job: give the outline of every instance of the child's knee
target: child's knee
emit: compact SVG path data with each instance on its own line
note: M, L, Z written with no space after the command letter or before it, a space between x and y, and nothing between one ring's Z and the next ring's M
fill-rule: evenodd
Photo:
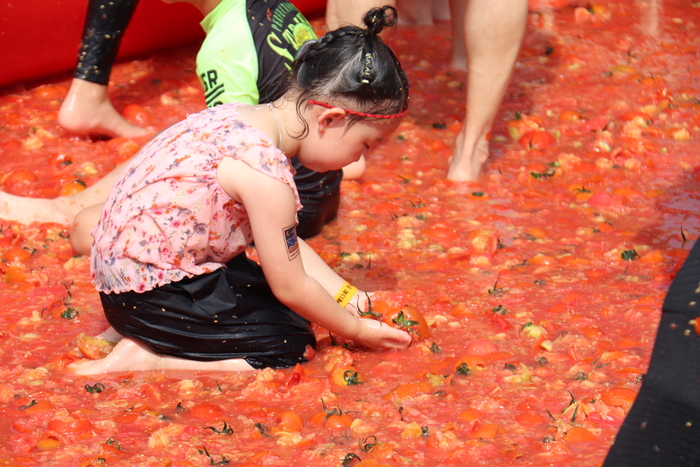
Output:
M95 214L89 207L76 215L70 229L70 242L73 249L78 255L86 255L90 254L93 239L91 233L92 229L96 223L99 217L99 213Z

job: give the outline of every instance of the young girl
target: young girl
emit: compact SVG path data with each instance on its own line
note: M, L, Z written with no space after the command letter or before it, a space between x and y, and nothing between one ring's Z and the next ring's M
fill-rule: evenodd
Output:
M366 307L366 295L340 279L296 233L296 213L301 207L288 158L295 154L306 167L321 172L346 166L394 132L408 105L408 82L396 58L376 34L397 22L394 7L374 8L363 17L367 29L350 26L330 32L304 49L295 62L287 93L272 104L253 106L227 104L204 110L163 131L135 156L113 189L95 229L91 258L92 273L109 323L123 338L105 359L75 363L72 369L81 375L124 370L173 369L240 371L266 367L284 367L308 360L316 347L309 321L372 349L401 349L412 341L408 334L374 320L360 318L359 311ZM262 268L248 259L243 250L254 240Z

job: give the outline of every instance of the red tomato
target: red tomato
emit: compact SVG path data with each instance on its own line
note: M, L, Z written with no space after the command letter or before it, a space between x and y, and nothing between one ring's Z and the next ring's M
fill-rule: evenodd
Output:
M410 305L403 305L405 306L392 310L383 316L382 320L394 327L408 332L411 336L414 342L420 341L432 335L431 330L424 316L414 307Z
M519 138L518 143L523 147L530 149L543 149L548 147L556 143L556 139L547 131L528 131Z
M61 168L74 163L70 156L62 153L58 153L53 155L48 158L48 164L53 167L57 168Z
M494 343L489 340L485 339L476 339L468 342L466 346L465 350L467 354L478 355L486 355L497 351L498 347Z
M3 182L9 193L17 195L21 195L25 193L27 189L33 185L38 179L37 175L30 170L20 169L12 172L3 177Z
M149 124L152 120L152 115L147 111L145 107L137 104L128 104L122 112L124 118L139 125L145 125Z
M204 402L196 405L189 410L190 415L196 418L203 420L215 420L223 418L224 413L221 407L218 405L213 404Z

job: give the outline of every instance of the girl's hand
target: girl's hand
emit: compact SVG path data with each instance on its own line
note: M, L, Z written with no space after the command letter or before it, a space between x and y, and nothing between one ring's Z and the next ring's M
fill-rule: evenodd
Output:
M412 340L410 335L406 332L394 328L380 321L372 319L359 318L360 324L360 330L359 334L354 340L367 347L374 350L389 349L403 349L409 346Z
M372 317L365 314L369 309L374 292L367 292L360 290L358 290L354 297L351 300L345 307L346 310L356 317Z

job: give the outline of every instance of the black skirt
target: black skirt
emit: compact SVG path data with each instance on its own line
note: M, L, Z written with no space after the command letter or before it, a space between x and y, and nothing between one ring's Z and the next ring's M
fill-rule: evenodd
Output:
M700 466L700 338L690 321L700 318L700 241L696 241L694 247L672 283L665 299L649 368L637 398L629 412L604 463L604 467L689 467Z
M228 262L226 266L211 273L171 283L143 293L132 292L100 294L106 318L112 327L121 334L146 343L157 353L194 360L209 361L237 358L244 358L253 368L288 367L307 360L308 347L315 349L316 341L309 322L281 303L272 293L259 265L248 259L244 253Z

